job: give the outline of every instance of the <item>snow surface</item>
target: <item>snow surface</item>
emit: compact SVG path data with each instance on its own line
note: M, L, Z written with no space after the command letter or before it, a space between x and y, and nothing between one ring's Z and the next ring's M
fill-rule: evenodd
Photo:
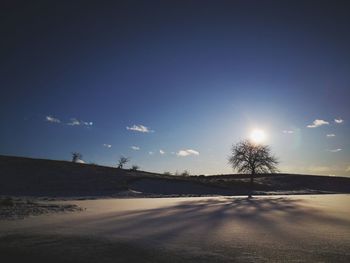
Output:
M18 221L0 221L0 232L2 236L13 234L47 234L59 236L74 236L94 238L105 238L109 240L135 244L147 249L154 249L160 253L168 253L174 258L179 257L179 261L204 262L336 262L350 262L350 195L302 195L290 196L261 196L250 199L243 197L203 197L169 198L104 199L72 201L62 201L77 204L87 210L71 214L57 214L38 216Z

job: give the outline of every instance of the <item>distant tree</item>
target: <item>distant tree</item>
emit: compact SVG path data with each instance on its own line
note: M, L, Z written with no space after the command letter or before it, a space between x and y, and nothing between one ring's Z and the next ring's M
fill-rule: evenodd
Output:
M183 176L190 176L190 173L186 170L185 170L180 174Z
M136 171L139 170L140 167L137 165L132 165L131 169L132 171Z
M162 174L167 175L169 175L167 176L172 175L172 173L168 171L166 171Z
M277 169L278 159L272 155L269 146L257 144L255 144L247 140L243 140L232 146L232 152L229 158L229 162L232 166L234 170L235 169L240 173L245 173L250 174L250 186L251 190L250 197L253 190L254 180L255 175L261 173L273 173L278 171Z
M121 156L118 161L118 168L122 169L126 163L128 163L130 160L130 158L122 156Z
M76 163L80 160L81 160L83 155L81 153L77 152L72 152L72 162Z

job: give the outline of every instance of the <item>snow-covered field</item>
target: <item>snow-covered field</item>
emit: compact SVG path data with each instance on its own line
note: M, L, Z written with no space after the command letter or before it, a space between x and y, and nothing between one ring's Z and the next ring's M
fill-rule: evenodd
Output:
M87 210L75 213L43 215L27 218L23 220L0 221L0 252L9 258L20 260L34 258L39 262L51 259L52 262L98 262L125 262L129 261L148 262L350 262L350 195L313 195L293 196L261 196L250 199L243 197L214 197L107 199L72 201L64 202L77 204Z

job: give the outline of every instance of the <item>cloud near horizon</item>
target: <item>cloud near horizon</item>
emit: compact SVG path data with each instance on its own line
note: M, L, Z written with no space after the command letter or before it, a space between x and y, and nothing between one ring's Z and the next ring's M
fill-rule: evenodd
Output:
M176 154L177 156L184 157L192 155L197 155L195 156L199 155L199 152L195 150L191 149L188 149L184 150L179 150Z
M344 120L340 118L335 118L334 121L335 123L340 124L344 122Z
M338 149L334 149L328 150L333 153L334 153L342 151L342 149L340 148L336 148Z
M329 122L328 122L324 120L317 119L315 120L314 120L312 124L308 125L307 124L307 128L314 128L319 127L323 125L329 125Z
M107 148L111 148L113 146L110 144L103 144L103 146Z
M131 146L130 148L133 150L137 151L140 150L140 147L136 146Z
M327 134L326 137L335 137L336 135L332 133L333 134Z
M282 132L285 134L292 134L295 132L292 130L283 130Z
M49 115L45 117L46 121L53 123L61 123L61 121L59 119Z
M164 153L166 152L161 149L159 151L159 153L162 155L166 154Z
M128 130L135 131L143 133L148 133L153 132L155 131L151 130L147 127L143 125L135 125L134 123L134 125L130 127L128 126L125 128Z

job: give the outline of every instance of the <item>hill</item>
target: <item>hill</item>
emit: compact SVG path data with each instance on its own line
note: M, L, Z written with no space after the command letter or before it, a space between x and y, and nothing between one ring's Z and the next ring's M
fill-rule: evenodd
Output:
M246 195L249 189L249 180L247 175L190 176L175 176L139 171L133 171L89 164L83 164L61 161L5 156L0 156L0 195L33 196L66 197L72 197L87 196L91 197L106 196L171 196L192 195L196 196L207 195ZM350 193L350 178L288 174L275 174L273 175L260 175L255 181L256 194L281 194L330 193Z

